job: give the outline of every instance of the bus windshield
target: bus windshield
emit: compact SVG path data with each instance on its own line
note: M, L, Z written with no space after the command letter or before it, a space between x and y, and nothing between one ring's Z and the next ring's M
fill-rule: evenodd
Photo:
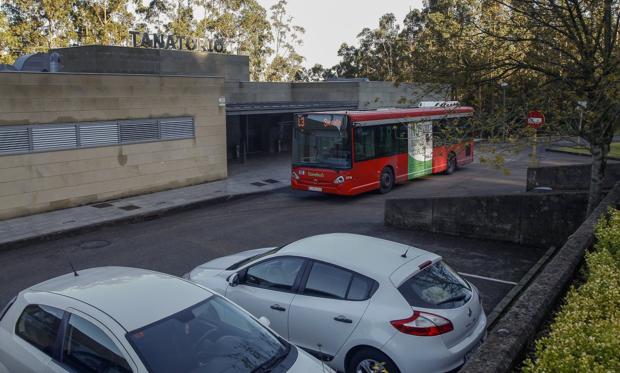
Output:
M293 150L293 164L297 166L305 166L331 168L351 168L351 142L345 115L337 114L309 114L298 117L297 126L294 127Z

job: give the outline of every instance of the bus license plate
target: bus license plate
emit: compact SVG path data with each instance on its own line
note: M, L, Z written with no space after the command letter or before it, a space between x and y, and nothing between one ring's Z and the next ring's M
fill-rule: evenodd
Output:
M308 189L309 191L322 192L322 188L320 187L313 187L312 186L308 187Z

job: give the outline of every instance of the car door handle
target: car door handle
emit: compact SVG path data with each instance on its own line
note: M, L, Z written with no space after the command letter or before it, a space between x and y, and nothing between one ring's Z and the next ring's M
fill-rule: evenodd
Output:
M284 311L287 309L283 307L278 304L273 304L275 305L271 305L270 308L274 310L280 311Z
M341 315L340 316L334 317L334 320L339 322L348 323L352 323L352 320L345 317L346 316Z

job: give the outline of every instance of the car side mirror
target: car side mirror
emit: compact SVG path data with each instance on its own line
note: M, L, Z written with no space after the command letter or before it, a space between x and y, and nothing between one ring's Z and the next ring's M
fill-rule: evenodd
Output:
M270 320L264 316L261 316L258 320L260 324L261 324L266 327L270 327Z
M239 283L239 277L238 273L234 273L228 277L228 284L232 287L234 287L238 285Z

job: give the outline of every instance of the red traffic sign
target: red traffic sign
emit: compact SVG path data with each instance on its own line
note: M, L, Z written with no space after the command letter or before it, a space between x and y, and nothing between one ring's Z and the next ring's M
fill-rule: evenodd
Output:
M537 129L541 127L545 123L545 119L544 114L538 111L530 111L527 116L527 125L530 127Z

